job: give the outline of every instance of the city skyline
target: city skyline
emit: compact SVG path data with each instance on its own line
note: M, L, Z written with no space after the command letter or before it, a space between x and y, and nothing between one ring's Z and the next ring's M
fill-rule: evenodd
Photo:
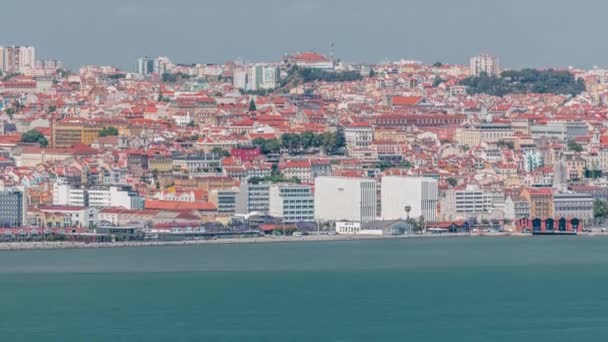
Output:
M40 3L36 1L15 2L5 5L7 13L15 13L0 22L0 29L11 33L1 45L35 45L41 57L62 59L69 68L76 69L82 65L98 64L113 65L126 70L135 70L135 58L143 56L168 56L178 63L221 63L238 58L248 61L276 61L285 53L312 51L329 54L329 43L335 43L336 56L348 62L374 63L387 60L410 59L432 63L436 61L455 64L467 64L469 57L482 53L489 53L499 57L504 68L541 67L580 67L603 66L608 48L596 43L595 30L584 23L602 20L599 16L608 6L587 1L589 10L582 16L572 16L567 1L543 1L528 3L521 0L491 4L476 0L464 0L457 3L442 1L410 1L403 3L385 0L369 5L362 2L281 1L265 0L254 3L235 1L213 3L184 0L167 5L161 1L112 0L93 6L88 2L65 0L56 3ZM545 9L550 4L552 12L550 17L545 16ZM33 6L40 10L29 11Z

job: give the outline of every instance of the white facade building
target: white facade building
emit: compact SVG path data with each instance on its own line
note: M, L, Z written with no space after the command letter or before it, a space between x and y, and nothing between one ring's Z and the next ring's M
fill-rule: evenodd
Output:
M377 196L375 180L362 178L332 177L317 177L315 180L315 193L314 197L315 213L315 219L327 221L344 221L367 222L374 221L376 217Z
M137 58L137 72L139 75L146 76L152 73L154 68L154 61L150 58L146 56L144 57Z
M143 200L133 192L123 188L114 186L106 188L104 187L87 189L77 188L73 188L68 184L55 183L53 189L53 205L64 205L84 207L94 207L98 208L111 207L122 207L128 209L139 209L143 208Z
M366 148L372 144L373 140L373 127L368 123L365 122L361 123L354 123L344 128L344 134L348 151L352 151L357 149Z
M314 198L311 187L306 185L292 184L276 184L270 187L269 215L282 218L284 223L310 222L314 222Z
M432 222L437 220L438 183L436 179L426 177L384 176L381 182L381 215L383 220L394 220L407 218L407 214L404 207L409 206L411 209L409 215L412 218L424 217L425 221Z
M35 48L32 46L6 46L4 47L0 47L0 71L8 73L24 73L36 67L35 56Z
M499 61L497 57L492 56L488 54L482 54L470 58L470 76L480 76L481 73L484 72L489 76L497 76L500 74Z

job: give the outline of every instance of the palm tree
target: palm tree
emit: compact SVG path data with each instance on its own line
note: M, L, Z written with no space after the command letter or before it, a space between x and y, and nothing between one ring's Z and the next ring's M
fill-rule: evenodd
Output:
M409 220L410 216L411 209L412 209L411 205L406 205L404 208L404 209L406 213L406 220Z

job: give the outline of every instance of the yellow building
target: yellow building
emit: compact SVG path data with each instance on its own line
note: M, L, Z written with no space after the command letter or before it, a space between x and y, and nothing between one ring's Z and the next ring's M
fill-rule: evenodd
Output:
M553 190L550 188L525 188L521 193L521 197L530 203L530 214L531 218L539 218L544 219L549 218L553 218L554 214L553 205Z
M51 126L51 146L54 148L68 148L78 143L89 145L98 137L99 133L103 128L102 126L98 126L86 123L70 123L54 122Z

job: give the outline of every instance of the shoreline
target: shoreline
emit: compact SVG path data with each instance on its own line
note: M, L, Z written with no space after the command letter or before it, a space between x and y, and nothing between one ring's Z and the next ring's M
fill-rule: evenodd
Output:
M410 239L441 238L491 237L504 236L531 236L530 234L516 233L487 233L481 234L459 233L428 233L420 235L399 235L395 236L391 235L309 235L297 237L274 237L236 238L208 240L159 241L137 241L115 242L104 242L94 243L63 241L41 241L19 242L8 242L0 243L0 251L35 250L60 249L116 248L139 247L185 246L206 245L247 244L286 243L311 242L353 241L368 240L387 240Z
M531 233L498 233L441 233L409 234L393 236L394 235L309 235L297 237L290 236L286 237L275 236L248 238L233 238L209 240L158 241L138 241L89 243L83 242L58 241L5 242L0 244L0 252L5 251L34 250L69 249L125 248L134 247L153 247L178 246L252 244L284 243L317 242L359 241L364 240L393 240L439 238L465 238L488 237L532 237ZM578 237L608 236L608 233L578 233Z

